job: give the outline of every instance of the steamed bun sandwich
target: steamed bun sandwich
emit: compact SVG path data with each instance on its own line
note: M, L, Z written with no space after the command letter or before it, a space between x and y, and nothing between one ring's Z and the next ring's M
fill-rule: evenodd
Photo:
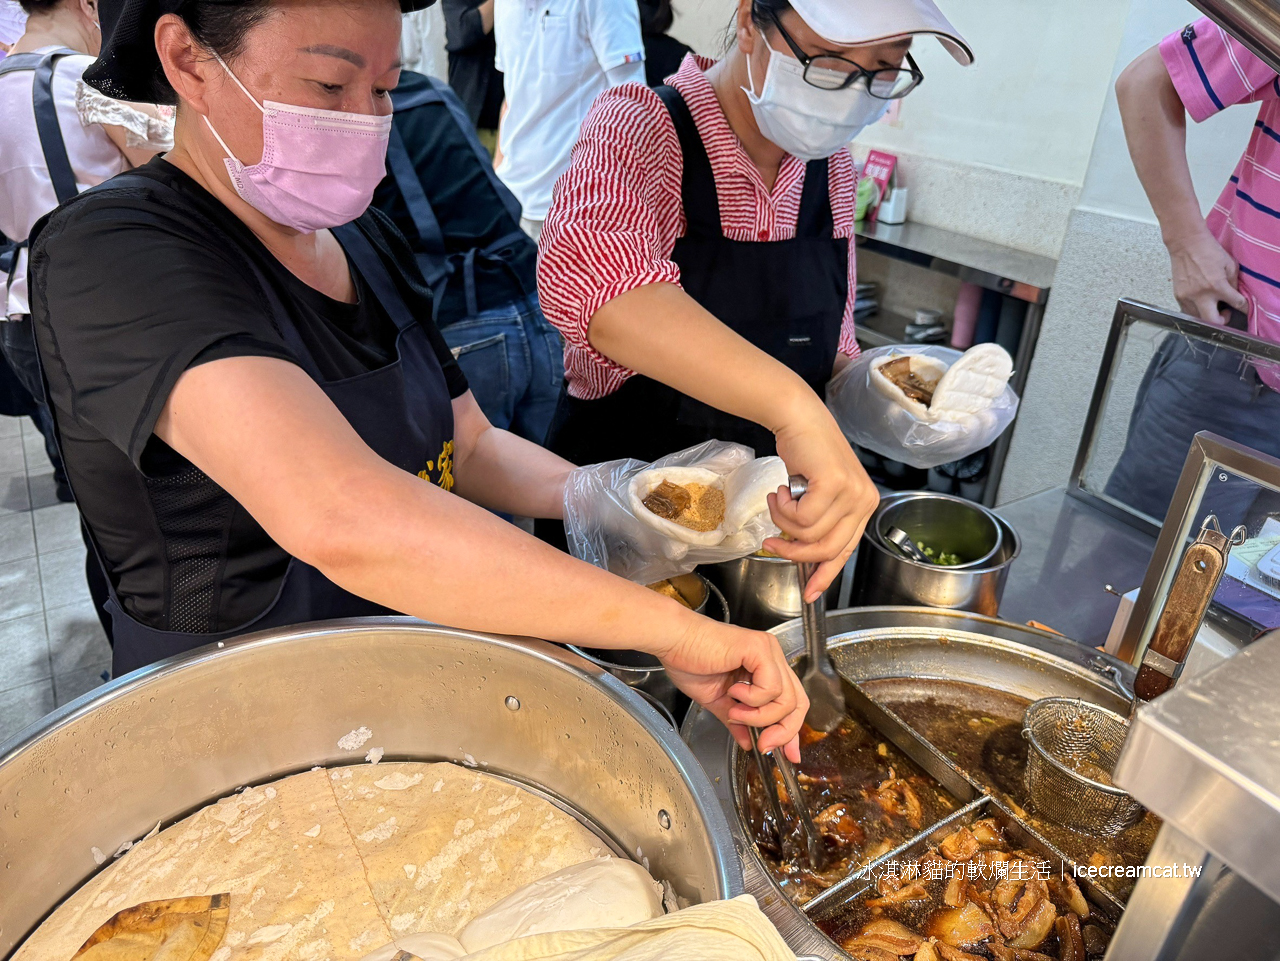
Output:
M609 855L601 838L573 817L533 793L501 779L453 764L405 762L314 770L233 794L134 844L63 902L17 950L12 961L453 961L463 957L494 961L620 961L626 957L778 961L781 941L750 898L665 913L662 889L641 865Z
M890 354L873 362L870 377L875 387L918 419L926 422L943 420L960 421L980 416L991 409L1002 395L1013 373L1012 358L1004 348L993 342L972 347L949 366L937 357L916 353Z
M628 490L629 507L637 519L675 541L698 547L713 547L738 534L755 518L768 512L768 495L788 483L788 473L780 457L766 457L750 461L725 474L701 467L656 467L639 472L631 479Z
M991 445L1014 420L1020 399L1008 384L1013 373L1013 360L1005 349L993 342L975 346L964 353L940 346L889 346L867 351L847 365L827 386L827 404L849 442L890 459L924 470L962 459Z

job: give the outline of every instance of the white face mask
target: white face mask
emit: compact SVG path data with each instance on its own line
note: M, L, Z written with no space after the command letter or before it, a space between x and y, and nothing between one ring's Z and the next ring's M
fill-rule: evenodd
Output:
M805 161L830 157L848 144L866 127L880 119L888 110L891 102L871 95L863 78L842 90L824 90L807 83L804 78L805 67L801 62L774 49L760 34L770 52L767 73L761 93L755 95L750 58L746 61L750 88L742 88L749 98L754 116L763 135L778 146Z

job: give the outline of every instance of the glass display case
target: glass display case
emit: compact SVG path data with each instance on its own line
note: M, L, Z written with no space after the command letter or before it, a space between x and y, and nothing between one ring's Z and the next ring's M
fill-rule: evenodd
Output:
M1280 623L1280 347L1231 327L1218 327L1175 313L1124 299L1117 306L1069 487L1070 495L1159 539L1117 655L1129 661L1141 656L1182 552L1210 514L1225 532L1244 527L1244 543L1233 550L1208 615L1211 623L1239 646Z

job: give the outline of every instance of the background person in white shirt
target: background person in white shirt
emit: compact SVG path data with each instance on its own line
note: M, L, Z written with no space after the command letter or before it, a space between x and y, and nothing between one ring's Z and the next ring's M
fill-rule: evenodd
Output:
M496 0L494 11L497 68L504 73L505 100L499 134L497 172L519 200L523 210L522 227L536 239L550 207L554 182L567 167L583 120L596 97L606 89L630 82L645 83L643 43L636 0Z

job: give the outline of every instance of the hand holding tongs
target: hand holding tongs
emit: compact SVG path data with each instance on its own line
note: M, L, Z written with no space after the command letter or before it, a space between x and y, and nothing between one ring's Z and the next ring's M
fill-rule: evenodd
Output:
M799 679L811 704L805 723L817 730L830 733L847 715L842 681L829 657L825 633L826 609L825 595L821 595L815 602L803 604L802 614L807 656ZM810 865L814 871L823 871L829 859L822 837L807 807L795 770L780 748L771 754L781 776L801 831ZM774 781L758 748L756 731L751 729L753 755L771 811L780 834L786 824ZM789 493L794 500L802 499L807 489L807 480L800 475L789 478ZM801 595L815 570L816 564L800 562L797 566Z

